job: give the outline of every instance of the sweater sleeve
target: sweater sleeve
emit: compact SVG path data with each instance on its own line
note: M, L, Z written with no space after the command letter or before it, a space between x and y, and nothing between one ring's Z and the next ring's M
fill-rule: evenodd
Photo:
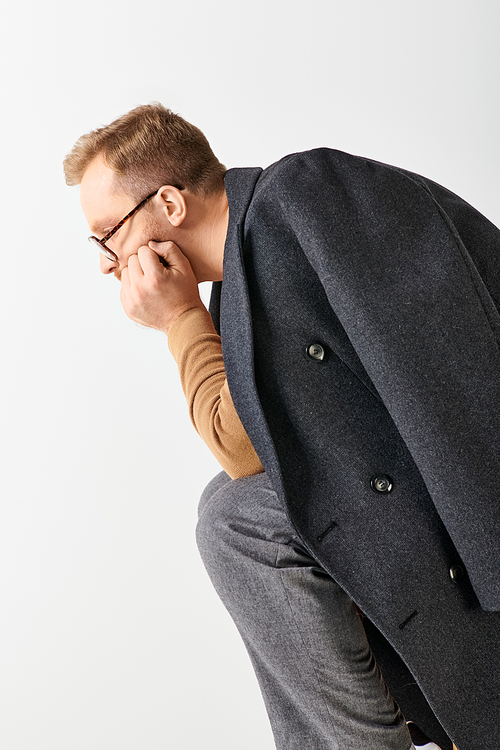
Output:
M168 338L169 349L178 365L182 388L187 399L191 421L197 431L226 472L234 479L263 472L263 468L238 416L229 391L225 373L220 336L216 333L209 312L200 308L195 308L184 313L171 327Z

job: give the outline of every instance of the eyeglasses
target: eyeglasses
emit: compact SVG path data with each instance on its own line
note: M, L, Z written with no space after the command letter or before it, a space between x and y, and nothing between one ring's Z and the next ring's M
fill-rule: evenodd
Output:
M118 257L111 249L106 246L106 242L122 227L124 223L128 220L145 205L145 203L155 195L156 195L157 190L146 197L101 239L100 239L95 236L88 237L88 241L96 245L101 253L108 259L114 262L118 262Z
M148 200L155 196L158 191L155 191L146 197L101 239L94 236L87 237L89 241L97 246L100 252L108 259L114 262L118 261L117 255L109 248L105 244L123 225L129 219L138 211L143 207ZM182 186L174 185L172 186L181 191L183 190Z

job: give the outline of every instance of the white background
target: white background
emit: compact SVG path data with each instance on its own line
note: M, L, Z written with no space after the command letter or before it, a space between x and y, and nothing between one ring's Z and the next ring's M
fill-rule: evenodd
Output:
M159 100L202 128L220 159L228 166L266 166L288 152L327 145L411 169L444 183L500 224L499 0L345 0L274 1L194 0L151 2L28 0L1 11L1 255L0 268L1 380L0 403L0 749L5 750L236 750L271 750L273 741L258 689L244 650L203 569L193 540L198 496L218 468L189 423L174 364L161 334L136 327L121 311L118 281L99 276L97 254L86 241L88 231L79 207L78 189L65 187L60 162L80 134L108 122L138 104Z

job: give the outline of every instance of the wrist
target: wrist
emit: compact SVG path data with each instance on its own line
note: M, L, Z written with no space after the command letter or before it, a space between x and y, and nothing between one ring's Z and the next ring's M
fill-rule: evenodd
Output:
M173 326L180 322L180 319L188 313L194 310L198 309L207 314L207 309L200 300L200 304L192 304L191 306L180 309L173 314L169 318L164 325L161 330L168 336L172 330Z

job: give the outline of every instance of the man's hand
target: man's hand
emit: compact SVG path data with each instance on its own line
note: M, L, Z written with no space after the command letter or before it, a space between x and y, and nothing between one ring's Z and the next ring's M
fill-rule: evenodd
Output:
M137 254L131 255L128 260L128 266L122 270L122 278L121 301L126 314L134 321L167 333L176 319L186 311L197 307L205 309L199 295L197 282L190 264L188 260L172 241L159 243L153 242L139 248Z

